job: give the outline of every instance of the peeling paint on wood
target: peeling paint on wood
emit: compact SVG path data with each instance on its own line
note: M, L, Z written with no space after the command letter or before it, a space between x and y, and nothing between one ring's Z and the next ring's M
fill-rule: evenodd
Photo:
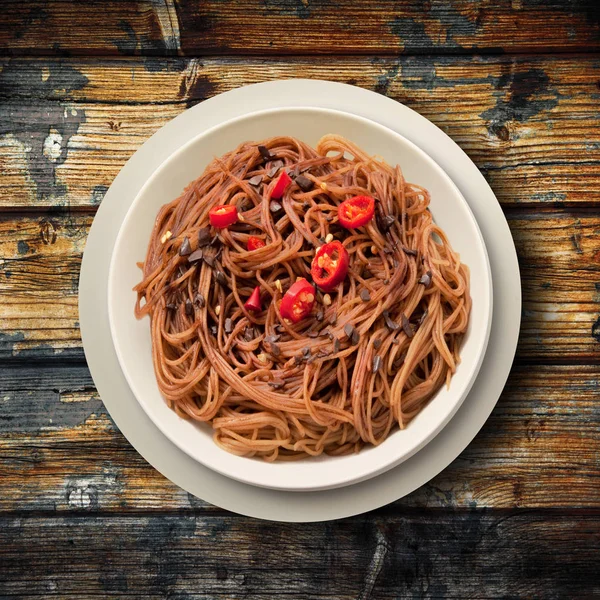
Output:
M600 98L597 83L600 79L600 64L595 58L519 57L458 57L340 58L334 71L328 58L276 60L226 59L137 58L93 61L85 60L8 59L0 75L0 144L0 166L4 171L0 186L0 206L96 206L125 162L155 131L186 108L216 94L250 83L289 77L328 78L372 89L401 101L433 121L456 140L484 172L503 205L547 205L591 204L596 201L595 189L600 189ZM49 77L43 82L43 69L48 69ZM120 90L128 90L126 99Z

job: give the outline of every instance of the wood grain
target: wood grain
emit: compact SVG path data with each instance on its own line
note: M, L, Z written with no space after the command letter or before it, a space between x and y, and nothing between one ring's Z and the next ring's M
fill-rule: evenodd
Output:
M522 331L517 360L536 361L544 359L556 362L590 361L597 362L600 343L598 328L600 289L600 220L595 212L525 212L507 213L519 256L523 290L523 312ZM93 215L86 212L55 212L21 217L8 213L0 216L0 298L3 307L0 313L0 357L15 359L83 357L78 324L77 297L79 271L82 253Z
M349 0L269 0L259 3L252 0L238 0L234 3L215 0L88 1L84 2L37 0L24 4L15 0L4 0L2 27L0 31L0 52L15 54L155 55L174 54L195 55L235 53L242 54L367 54L428 53L545 52L588 51L600 49L600 18L594 0L536 2L529 0L504 0L500 2L483 2L430 0L426 2L383 0L366 4Z
M32 518L25 520L0 517L0 557L3 575L0 592L4 596L92 598L121 595L149 598L331 598L335 600L377 598L592 598L600 594L597 564L590 563L600 542L598 512L549 512L534 515L513 511L428 512L409 512L383 519L353 519L330 524L276 524L243 518L190 516L86 517L63 519Z
M590 205L596 202L600 181L600 63L597 57L458 57L345 58L336 61L335 69L327 58L276 60L132 58L107 60L41 59L4 59L0 76L0 207L96 206L125 162L157 129L195 103L241 85L279 78L301 77L331 79L378 91L415 109L448 133L469 155L485 175L503 205Z
M2 369L0 380L0 512L29 513L36 510L69 513L76 511L109 512L216 510L164 479L130 446L112 422L94 387L86 367L42 365L33 368L17 367ZM600 500L600 464L597 451L600 440L600 414L596 407L600 384L600 367L557 367L533 366L515 368L493 414L473 442L446 470L423 487L394 505L396 513L403 507L508 508L597 507Z

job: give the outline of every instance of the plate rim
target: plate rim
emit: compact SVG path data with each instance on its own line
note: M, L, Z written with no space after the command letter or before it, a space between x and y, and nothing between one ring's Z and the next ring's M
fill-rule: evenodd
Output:
M264 82L236 88L207 100L173 118L140 147L115 178L100 207L88 236L81 270L79 308L83 344L90 371L107 409L128 440L152 466L187 492L234 512L263 519L293 522L323 521L359 514L387 504L415 490L447 467L472 440L488 418L506 382L515 353L520 325L521 287L516 251L508 225L495 196L483 176L461 148L433 123L401 103L371 91L342 83L322 80L290 79ZM101 290L103 278L98 276L98 267L105 269L115 234L110 228L124 211L119 201L122 195L134 197L136 185L129 175L133 167L148 172L150 163L161 164L167 140L184 140L191 126L201 127L220 118L252 111L253 107L300 105L335 108L367 117L396 131L402 125L401 133L438 162L462 192L470 206L480 205L486 227L477 219L488 249L494 283L494 315L490 340L501 347L502 359L484 373L486 359L474 388L486 377L486 389L481 400L466 408L474 389L445 429L421 451L396 468L368 481L333 490L300 493L275 491L239 483L217 474L195 462L161 436L139 406L137 413L125 399L131 393L115 360L114 349L102 326L106 319L107 307L94 292ZM435 143L425 144L416 139L422 130L431 132ZM465 171L455 170L442 153L446 152ZM502 252L502 265L492 256L493 252ZM496 285L498 277L511 288ZM466 170L471 178L468 183L462 178Z
M113 345L126 380L138 403L162 434L193 459L221 474L246 484L278 490L299 492L332 489L366 481L396 467L422 449L440 433L463 403L476 379L484 359L488 344L493 316L493 287L489 259L485 242L477 221L466 199L441 166L420 148L401 134L365 117L330 108L286 106L250 112L225 121L195 135L164 160L146 181L129 206L117 234L109 266L107 298L109 323ZM367 454L349 456L350 461L322 461L310 463L310 468L320 472L318 483L309 481L303 473L308 468L309 462L285 463L285 469L276 464L252 461L246 470L241 469L240 457L222 456L222 462L203 460L201 452L195 452L191 442L164 424L150 402L145 402L136 378L129 367L132 355L125 356L121 331L115 324L117 308L121 313L123 301L116 299L116 282L114 274L119 262L119 250L125 242L130 227L143 203L144 194L170 164L207 136L215 133L224 127L234 127L238 122L258 117L270 117L275 113L301 112L341 115L345 118L379 129L399 140L431 166L454 191L467 220L465 227L471 227L475 237L478 241L477 260L484 262L484 294L480 305L486 328L477 332L475 360L468 365L468 378L448 409L443 405L433 418L433 425L422 432L417 427L407 439L410 445L392 458L385 456L385 443L369 452L369 456L379 456L379 466L373 470L368 468ZM398 437L397 444L402 445Z

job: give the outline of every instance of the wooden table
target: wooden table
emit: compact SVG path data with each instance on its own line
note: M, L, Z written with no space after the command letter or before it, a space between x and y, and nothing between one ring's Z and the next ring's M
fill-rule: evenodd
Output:
M595 1L526 0L430 2L323 0L154 0L148 1L0 0L0 565L0 597L131 597L183 599L202 598L600 598L600 5ZM518 249L523 285L522 333L513 372L492 417L466 451L433 481L396 503L363 516L325 524L291 525L263 522L233 515L192 497L162 477L133 450L107 415L86 367L77 320L78 273L87 233L102 197L124 163L153 132L191 105L243 84L288 77L324 78L365 87L399 100L432 120L460 144L486 176L504 209Z

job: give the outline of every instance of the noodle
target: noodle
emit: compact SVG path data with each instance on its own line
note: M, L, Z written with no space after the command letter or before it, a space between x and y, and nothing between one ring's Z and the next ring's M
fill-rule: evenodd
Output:
M233 454L261 457L269 461L294 459L322 454L341 455L357 451L366 444L379 445L395 427L404 428L455 372L470 313L469 273L430 214L428 190L405 181L400 170L370 156L341 136L329 135L321 139L315 149L292 137L275 137L262 142L262 153L256 143L246 143L212 162L182 195L160 209L150 240L135 308L136 317L150 316L154 368L160 390L169 406L181 416L195 421L212 423L216 443ZM281 297L298 278L311 279L311 263L318 248L333 237L342 242L350 257L347 278L328 294L318 291L312 314L295 324L281 316ZM376 217L355 230L339 226L337 207L344 199L363 194L376 198ZM241 220L225 229L209 229L209 210L222 204L237 206ZM299 178L278 201L271 200L272 183L283 169L310 182L301 189ZM256 286L261 286L264 310L259 313L243 306ZM250 235L263 239L265 246L248 252L247 243Z

